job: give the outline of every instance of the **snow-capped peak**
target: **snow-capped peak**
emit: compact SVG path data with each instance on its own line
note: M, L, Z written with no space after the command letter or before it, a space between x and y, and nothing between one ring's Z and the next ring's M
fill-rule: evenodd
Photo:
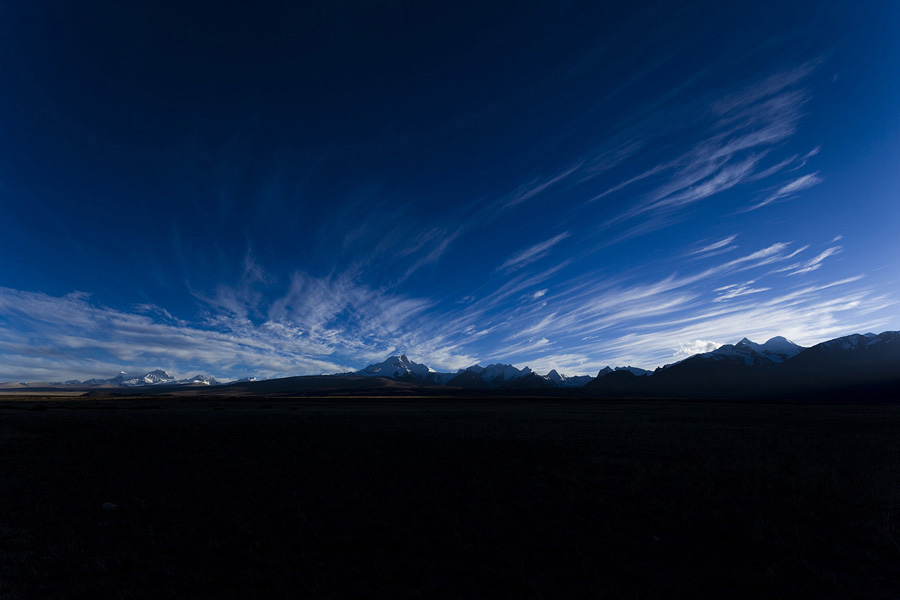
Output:
M830 340L819 344L818 347L824 346L829 348L847 350L847 349L866 348L887 341L895 341L898 336L898 332L887 331L877 335L869 334L853 334Z
M426 365L413 362L404 354L397 356L392 356L381 363L372 364L355 373L356 375L367 376L396 377L394 378L407 377L412 377L418 379L422 379L435 372Z
M166 382L176 382L175 378L163 370L158 369L148 373L138 380L146 384L154 384Z
M473 365L454 374L451 379L456 379L457 383L464 380L465 384L470 386L477 381L479 381L489 386L499 386L510 382L533 374L533 371L527 366L521 369L519 369L509 364L504 364L496 363L483 367L479 364Z
M551 382L557 385L562 385L563 379L557 371L554 369L547 373L548 374L544 377Z
M715 360L728 359L743 362L747 365L761 364L780 363L796 355L805 349L782 336L774 336L763 344L756 343L745 337L735 345L726 344L713 351L699 355L705 358L710 358Z
M593 379L593 377L585 375L581 376L568 376L564 374L560 374L554 368L542 378L551 384L560 387L581 387Z
M220 383L213 376L209 375L202 374L198 374L188 380L181 380L177 382L180 384L192 384L213 385L217 385Z
M597 378L599 378L609 374L613 372L613 370L610 366L606 366L598 372Z
M782 336L775 336L763 344L764 353L777 354L787 357L786 358L792 357L804 349L803 348Z
M123 371L111 378L105 379L99 379L95 378L84 381L81 385L107 385L130 386L144 386L174 384L194 384L219 385L219 381L210 375L205 375L199 374L191 378L179 380L164 370L160 369L156 369L141 376L132 376Z

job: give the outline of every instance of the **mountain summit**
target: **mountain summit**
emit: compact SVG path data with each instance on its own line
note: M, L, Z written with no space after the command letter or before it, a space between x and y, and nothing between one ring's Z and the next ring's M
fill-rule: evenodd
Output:
M130 387L143 386L174 385L188 385L192 384L211 385L220 385L219 381L210 375L198 374L191 378L179 380L162 369L157 369L140 376L133 376L123 371L113 377L106 379L93 378L80 383L77 379L64 382L68 385L103 386L109 385Z
M746 366L770 366L781 363L797 355L805 349L781 336L776 336L761 344L756 343L745 337L736 344L726 344L712 351L695 355L677 363L662 368L668 369L687 362L710 361L727 361L742 364Z
M413 362L404 354L397 356L392 356L380 363L370 365L356 372L355 375L370 376L384 376L397 378L411 376L414 378L422 378L432 371L430 368L423 364Z
M438 373L426 365L412 361L404 354L397 356L392 356L380 363L370 365L352 374L359 376L380 377L386 377L398 379L406 379L426 382L442 383L452 375L448 373Z
M496 363L483 367L477 364L462 370L446 383L451 386L468 387L505 387L520 379L534 375L533 371L527 366L522 369L506 364ZM539 381L536 385L542 385Z
M770 339L763 344L757 344L744 337L734 348L748 348L776 363L780 363L795 356L806 348L800 346L781 336L777 336Z

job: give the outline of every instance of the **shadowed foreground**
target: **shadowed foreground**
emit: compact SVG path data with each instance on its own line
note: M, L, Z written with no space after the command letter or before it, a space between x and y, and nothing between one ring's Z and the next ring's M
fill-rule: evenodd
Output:
M252 598L360 595L370 597L606 597L896 598L900 593L900 410L896 406L666 402L414 400L185 401L143 399L0 401L0 598Z

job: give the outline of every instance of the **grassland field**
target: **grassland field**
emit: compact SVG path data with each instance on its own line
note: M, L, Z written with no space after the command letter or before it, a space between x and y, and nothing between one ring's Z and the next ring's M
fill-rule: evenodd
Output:
M846 404L625 400L380 398L278 399L51 398L7 397L0 399L0 600L42 598L476 598L900 598L900 406L848 400Z

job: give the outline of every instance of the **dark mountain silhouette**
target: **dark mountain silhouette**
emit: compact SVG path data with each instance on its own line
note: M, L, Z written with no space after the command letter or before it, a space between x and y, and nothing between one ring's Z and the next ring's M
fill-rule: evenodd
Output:
M650 395L649 377L643 376L639 377L632 372L627 370L609 371L605 373L602 369L597 378L586 384L583 389L604 397L616 397L625 396L640 397Z
M503 389L526 389L545 388L553 386L546 379L533 372L521 377L507 381L502 382L497 386Z
M776 373L774 384L781 389L815 392L823 390L845 390L856 387L887 393L892 390L900 390L900 332L892 331L877 335L871 334L846 336L815 345L783 363Z
M653 395L691 397L763 397L793 395L809 396L824 395L839 396L854 393L883 397L896 396L900 390L900 332L886 332L879 335L870 334L864 335L855 334L828 341L799 351L792 356L767 356L749 344L727 345L713 352L695 356L655 372L650 387Z
M833 376L840 376L845 373L864 373L878 375L898 374L897 368L900 363L900 331L891 331L879 335L869 334L863 335L855 334L824 342L811 347L785 362L783 366L793 374L827 371Z
M532 372L513 378L507 379L501 374L488 379L484 379L484 373L470 370L466 370L451 378L447 383L447 387L454 387L480 389L488 388L495 389L515 389L544 388L553 386L546 379Z
M449 387L476 388L485 387L485 382L479 373L467 370L467 371L462 372L450 379L447 384Z
M756 362L756 357L750 357L755 361L748 365L743 361L728 357L720 360L713 360L700 356L695 356L667 368L657 369L647 387L654 395L703 397L724 396L739 396L757 392L763 384L766 374L775 366L769 362Z
M595 379L584 386L584 390L601 397L759 398L788 397L852 398L854 394L859 396L900 399L900 332L886 332L881 334L851 335L824 342L809 348L803 348L779 337L761 345L745 339L735 345L725 345L714 351L693 356L680 362L656 370L651 377L636 377L624 370L603 369Z
M475 365L454 373L439 373L402 355L353 373L236 382L218 386L213 378L199 375L189 380L176 380L161 370L133 379L123 373L113 379L63 384L43 383L0 384L6 390L85 392L110 395L238 396L325 396L476 396L531 395L597 398L803 398L852 400L856 398L900 400L900 332L890 331L879 334L853 334L804 348L778 336L761 345L745 339L649 372L635 367L602 368L596 378L563 376L554 371L543 377L527 367L520 369L507 364ZM589 380L578 388L568 382Z

